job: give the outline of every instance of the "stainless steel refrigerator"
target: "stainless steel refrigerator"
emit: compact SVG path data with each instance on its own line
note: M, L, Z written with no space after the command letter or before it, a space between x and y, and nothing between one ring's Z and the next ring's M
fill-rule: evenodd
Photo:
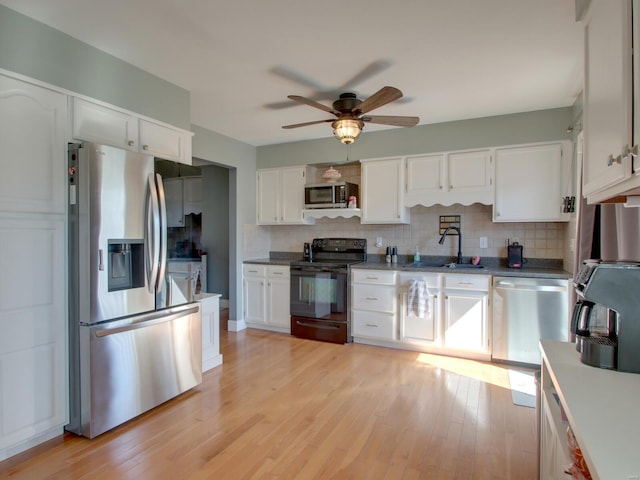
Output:
M166 211L162 178L154 173L154 157L87 142L82 144L70 144L68 154L69 179L70 337L70 422L66 430L92 438L148 410L201 383L201 315L198 303L163 305L165 296L160 294L165 278L167 247Z

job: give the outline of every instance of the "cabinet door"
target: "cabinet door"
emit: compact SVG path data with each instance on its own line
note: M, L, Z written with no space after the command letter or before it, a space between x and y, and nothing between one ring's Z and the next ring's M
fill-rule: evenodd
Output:
M446 347L469 351L477 351L484 352L488 350L486 329L487 307L488 297L486 293L478 292L447 292L445 296L445 323L444 342Z
M629 156L622 155L624 148L631 145L632 105L632 73L631 2L620 0L611 1L603 0L593 0L590 8L589 19L585 29L585 77L584 100L584 126L585 136L583 174L583 194L586 196L618 183L630 176L631 170Z
M184 227L183 198L183 182L181 178L170 178L163 181L164 186L167 212L167 223L169 227Z
M66 256L66 226L64 218L48 220L4 218L0 215L0 244L9 248L0 249L0 264L3 270L0 279L0 404L0 460L4 459L3 450L42 435L58 427L60 432L68 420L68 384Z
M491 185L491 172L490 168L491 160L489 149L479 151L451 153L447 155L448 177L448 187L449 191L460 191L471 190L476 191L489 190Z
M172 160L187 164L191 164L190 153L187 158L187 151L191 151L187 146L187 142L191 142L190 135L184 132L162 125L145 120L139 120L139 126L140 148L142 152L168 160Z
M386 160L367 161L362 163L362 174L361 178L362 184L362 223L382 224L387 223L409 223L409 212L403 205L404 179L402 158L395 158Z
M304 200L305 169L297 167L295 168L286 168L281 170L280 186L281 190L281 223L290 224L299 224L304 222L303 214Z
M290 329L290 285L288 276L282 279L273 278L269 278L268 283L269 305L268 324L286 329Z
M2 151L3 172L0 176L0 212L57 214L66 215L66 118L66 98L63 94L0 75L0 143Z
M264 225L271 225L279 223L279 208L278 203L279 201L280 177L278 169L270 169L268 170L260 170L257 174L257 223Z
M555 144L496 149L496 173L495 200L493 212L493 220L497 222L556 221L568 220L567 215L562 214L562 202L563 190L566 186L564 171L562 143Z
M435 154L433 155L424 155L413 157L408 157L406 160L407 180L406 185L406 191L407 195L432 195L442 193L444 182L444 164L445 158L444 154Z
M266 319L266 281L265 277L253 277L245 276L243 281L244 289L244 303L245 321L249 323L265 323Z
M201 177L183 177L183 211L184 215L195 214L202 214L202 181Z
M131 115L111 108L78 98L73 98L72 134L75 139L105 144L138 152L138 119Z

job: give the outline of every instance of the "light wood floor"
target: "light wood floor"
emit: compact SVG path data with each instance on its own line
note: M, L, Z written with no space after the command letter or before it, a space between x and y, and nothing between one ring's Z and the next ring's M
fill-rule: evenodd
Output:
M221 341L224 364L206 373L201 386L91 441L68 433L0 464L0 478L25 479L288 479L534 479L536 475L535 409L512 405L506 368L491 364L355 344L345 346L297 339L290 336L251 329L240 333L221 331Z

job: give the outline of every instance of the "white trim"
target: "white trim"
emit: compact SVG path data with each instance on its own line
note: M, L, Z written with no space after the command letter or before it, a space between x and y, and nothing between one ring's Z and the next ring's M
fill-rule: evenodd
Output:
M228 332L229 331L233 331L235 332L244 330L248 327L247 326L245 322L244 319L234 320L229 319L227 325Z

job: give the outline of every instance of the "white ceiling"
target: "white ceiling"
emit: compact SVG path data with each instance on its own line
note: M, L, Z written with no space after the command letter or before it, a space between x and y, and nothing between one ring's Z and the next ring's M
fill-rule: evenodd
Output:
M328 105L343 91L353 91L363 99L387 84L401 89L406 97L376 110L370 114L419 116L422 124L570 106L582 89L582 25L574 21L574 0L321 0L0 0L1 4L40 21L190 91L192 123L256 146L332 136L329 123L283 131L282 125L331 118L330 114L286 99L288 94L305 95ZM364 132L393 128L368 124ZM375 73L356 78L370 66Z

